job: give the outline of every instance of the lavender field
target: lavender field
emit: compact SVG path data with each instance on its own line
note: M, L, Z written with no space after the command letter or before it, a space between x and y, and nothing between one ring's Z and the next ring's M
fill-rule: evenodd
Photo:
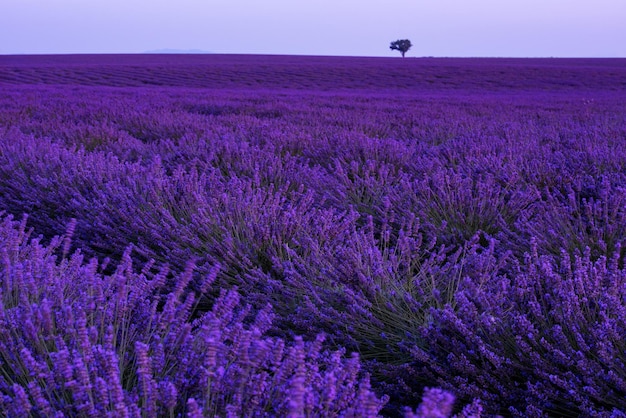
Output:
M415 59L213 55L78 56L0 56L0 415L11 417L375 417L451 417L508 416L529 417L626 416L626 59Z

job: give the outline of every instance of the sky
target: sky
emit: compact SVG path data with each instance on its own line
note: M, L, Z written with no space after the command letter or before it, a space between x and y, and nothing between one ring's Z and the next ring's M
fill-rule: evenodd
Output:
M406 57L626 57L626 0L302 0L0 0L0 54L139 53L164 49L188 51L197 50L214 53L374 56L399 56L398 52L389 50L390 41L409 38L413 45Z

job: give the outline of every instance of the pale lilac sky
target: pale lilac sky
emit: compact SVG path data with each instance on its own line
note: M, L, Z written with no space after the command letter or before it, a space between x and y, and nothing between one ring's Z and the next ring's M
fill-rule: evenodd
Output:
M407 37L414 45L406 56L609 57L626 57L626 0L270 0L0 0L0 54L109 53L137 53L159 49L200 50L217 53L394 56L400 54L389 50L389 42Z

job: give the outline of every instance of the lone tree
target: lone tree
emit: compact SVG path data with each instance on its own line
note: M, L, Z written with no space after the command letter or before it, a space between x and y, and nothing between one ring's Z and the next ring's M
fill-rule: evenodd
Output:
M405 57L405 53L411 48L412 45L410 41L411 40L405 39L401 40L398 40L391 42L390 47L391 50L397 50L401 52L403 58Z

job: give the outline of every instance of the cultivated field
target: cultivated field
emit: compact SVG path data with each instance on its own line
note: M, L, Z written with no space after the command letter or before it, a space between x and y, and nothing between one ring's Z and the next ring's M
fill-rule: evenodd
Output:
M0 415L14 417L81 416L293 416L521 416L528 417L626 416L626 59L425 59L210 55L80 56L0 56Z

